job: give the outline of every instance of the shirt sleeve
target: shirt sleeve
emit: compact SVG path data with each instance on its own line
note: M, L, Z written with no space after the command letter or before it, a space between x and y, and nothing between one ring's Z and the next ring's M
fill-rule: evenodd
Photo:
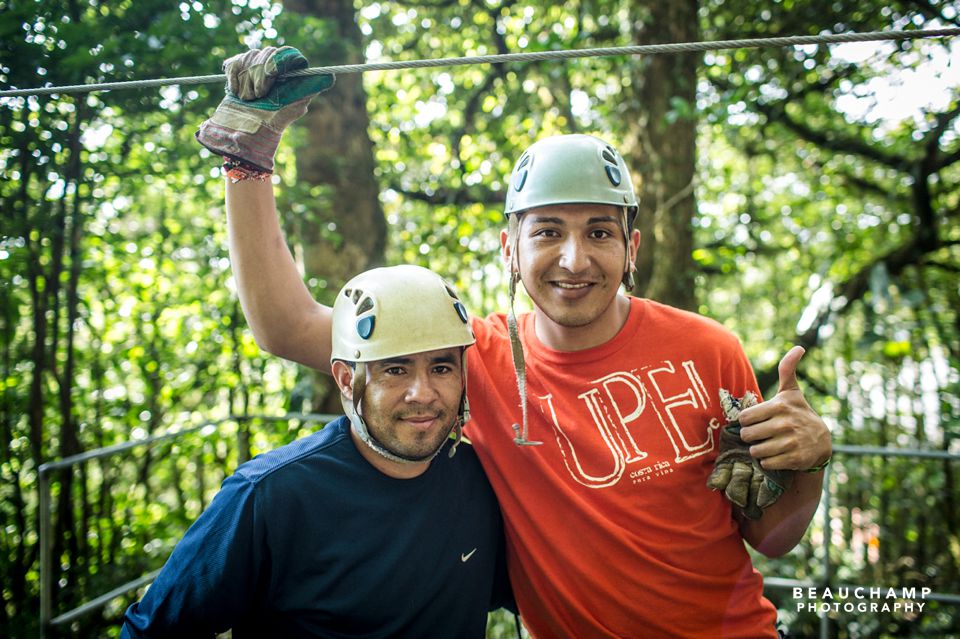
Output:
M518 610L508 573L506 553L506 544L501 522L497 551L495 561L494 573L489 610L493 611L503 607L516 615Z
M242 476L234 475L226 480L210 505L190 528L176 547L142 600L130 606L125 614L121 638L141 638L176 636L180 639L191 637L211 637L232 627L250 613L264 570L262 519L257 513L255 485Z

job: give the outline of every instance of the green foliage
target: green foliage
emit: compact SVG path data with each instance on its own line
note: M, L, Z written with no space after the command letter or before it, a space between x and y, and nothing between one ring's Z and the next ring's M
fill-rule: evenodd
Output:
M931 40L882 45L741 50L706 55L700 101L704 116L701 150L702 174L697 260L703 266L701 308L737 331L759 368L772 368L788 344L798 340L810 349L803 366L808 399L831 423L836 444L958 451L950 434L957 420L958 314L957 192L956 188L958 83L942 70L946 99L895 120L885 119L883 86L920 68L937 68L949 53L948 41ZM824 544L829 538L831 570L839 583L902 587L920 584L942 593L956 593L960 583L958 546L956 462L840 455L832 474L831 503L800 548L781 561L758 561L761 572L817 581L823 578ZM865 10L863 3L724 3L703 2L706 35L721 38L925 27L957 19L957 3L938 3L919 15L911 3L888 3L878 10ZM897 636L913 633L940 635L959 632L954 608L930 601L924 616L831 614L830 628L839 637ZM771 593L800 637L816 634L820 621L813 613L798 613L789 592ZM743 284L731 288L730 274Z
M2 361L0 405L2 528L13 533L0 536L0 570L6 576L0 613L0 635L33 636L38 592L37 469L41 462L230 414L281 408L284 400L277 392L292 376L291 370L261 356L248 334L230 281L222 207L214 160L197 148L192 131L219 99L219 88L167 89L4 100L0 104L0 207L5 213L0 249ZM147 1L118 3L77 2L63 10L59 3L19 3L0 12L3 55L0 82L14 87L215 73L226 52L240 49L243 35L262 27L262 12L228 2L186 5ZM171 479L187 475L186 463L217 468L205 485L215 489L229 461L191 452L183 459L163 449L112 465L85 464L70 475L54 473L56 614L154 568L198 510L196 502L177 516L163 517L149 498L171 488L183 501L191 491Z

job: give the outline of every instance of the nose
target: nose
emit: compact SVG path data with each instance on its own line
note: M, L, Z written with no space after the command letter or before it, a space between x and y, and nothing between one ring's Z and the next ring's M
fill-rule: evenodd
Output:
M582 240L574 234L569 234L560 247L560 253L559 266L569 272L574 273L582 272L588 268L590 260L589 256Z
M428 370L421 370L411 375L410 384L407 389L406 400L411 403L429 404L439 397L439 394L433 378Z

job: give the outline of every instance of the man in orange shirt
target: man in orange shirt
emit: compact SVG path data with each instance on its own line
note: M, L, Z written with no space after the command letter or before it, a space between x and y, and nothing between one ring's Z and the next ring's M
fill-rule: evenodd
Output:
M631 229L637 203L625 163L613 147L592 136L572 135L541 139L520 156L510 182L506 206L509 228L500 234L504 260L516 283L521 281L534 303L533 313L471 318L477 342L468 359L468 390L474 415L467 429L497 495L505 518L511 577L520 612L533 636L545 637L776 637L776 610L762 595L762 579L753 567L743 542L772 557L789 551L801 539L818 504L825 465L831 454L830 432L804 399L794 376L803 349L793 348L780 363L780 388L775 397L738 413L739 435L719 436L727 420L718 400L721 388L736 397L760 391L739 341L715 321L619 292L621 282L631 281L641 233ZM200 128L199 141L228 160L227 208L231 255L244 311L259 344L271 353L329 372L331 309L315 302L301 281L278 224L272 186L264 179L283 126L303 112L314 92L293 90L298 79L279 80L284 90L264 86L258 93L295 96L273 100L275 109L261 112L233 101L228 109L243 111L243 118L215 116ZM757 516L757 486L780 497ZM515 368L518 384L504 383L504 370Z

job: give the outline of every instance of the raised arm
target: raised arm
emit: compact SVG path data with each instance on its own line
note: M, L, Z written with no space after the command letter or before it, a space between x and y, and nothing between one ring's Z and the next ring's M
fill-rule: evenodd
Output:
M332 309L316 302L305 285L286 243L278 220L272 183L268 180L248 180L232 183L227 179L226 200L230 258L244 314L258 344L263 349L278 356L329 373L331 344Z
M226 96L210 119L202 124L197 134L200 143L224 159L227 170L226 200L230 255L243 311L258 344L272 354L330 373L331 309L316 303L307 289L285 242L278 219L272 183L268 178L274 167L274 156L284 129L305 113L311 98L333 85L333 75L285 77L288 72L307 67L307 60L293 47L269 47L234 56L223 64L228 79Z

